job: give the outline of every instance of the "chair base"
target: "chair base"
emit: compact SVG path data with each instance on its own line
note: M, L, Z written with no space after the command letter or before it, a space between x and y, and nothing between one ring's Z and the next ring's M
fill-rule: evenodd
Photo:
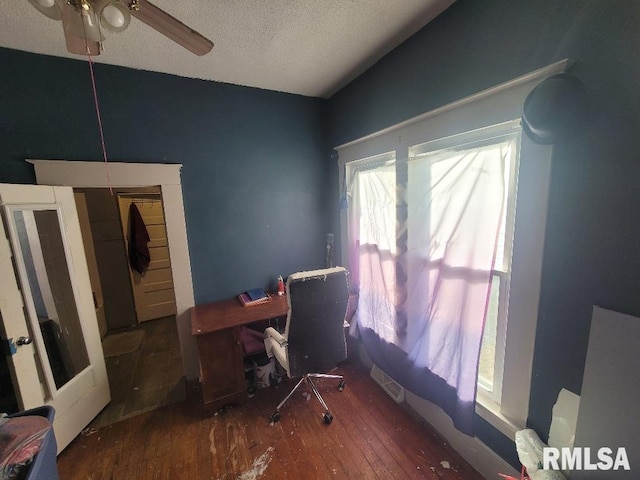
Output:
M345 384L343 375L324 374L316 373L308 373L303 376L285 398L278 405L275 412L271 415L271 423L277 423L280 419L280 410L287 401L302 384L304 381L308 384L316 397L324 409L323 416L323 423L328 425L332 423L333 417L329 410L327 405L321 395L312 379L315 378L326 378L339 380L338 389L340 392L344 390Z

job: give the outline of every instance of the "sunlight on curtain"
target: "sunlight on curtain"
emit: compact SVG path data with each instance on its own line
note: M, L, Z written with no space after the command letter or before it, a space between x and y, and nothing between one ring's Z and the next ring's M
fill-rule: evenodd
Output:
M408 296L406 308L409 320L409 337L413 342L407 352L416 366L425 367L456 389L460 400L473 402L475 395L478 359L484 320L489 296L492 272L504 220L506 194L508 190L509 170L516 157L517 137L513 135L487 144L468 144L461 147L429 152L428 146L417 146L410 150L408 192Z
M351 217L350 225L351 261L350 268L353 284L354 276L358 279L359 300L356 315L356 323L365 328L370 328L386 341L394 342L395 306L393 301L395 288L395 273L394 258L396 246L395 232L396 212L395 186L396 181L394 156L390 153L367 161L354 169L353 174L350 209Z
M408 390L443 407L458 428L467 433L472 431L479 356L484 323L489 305L493 268L502 269L506 258L504 244L507 199L517 167L520 132L519 123L509 122L465 134L410 147L407 160L397 161L391 153L349 164L349 256L352 285L356 286L358 298L354 327L358 329L365 347L372 360Z

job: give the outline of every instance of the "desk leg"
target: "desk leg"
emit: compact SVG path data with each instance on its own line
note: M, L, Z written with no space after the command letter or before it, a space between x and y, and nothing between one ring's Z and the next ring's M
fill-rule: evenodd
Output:
M241 326L197 336L202 382L202 399L203 411L205 415L211 415L221 408L227 405L243 403L247 398L243 361L243 355L241 343Z

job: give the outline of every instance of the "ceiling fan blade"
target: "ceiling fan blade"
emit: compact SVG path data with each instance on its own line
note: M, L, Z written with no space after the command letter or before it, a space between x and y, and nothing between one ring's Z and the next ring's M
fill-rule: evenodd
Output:
M80 14L77 10L75 6L65 2L62 9L62 21L67 49L70 53L81 55L100 55L100 42L83 36L83 32L86 32L86 27L83 27L83 20Z
M141 21L195 54L201 56L207 54L213 47L213 42L184 24L164 11L155 6L146 0L131 0L129 7L132 15Z

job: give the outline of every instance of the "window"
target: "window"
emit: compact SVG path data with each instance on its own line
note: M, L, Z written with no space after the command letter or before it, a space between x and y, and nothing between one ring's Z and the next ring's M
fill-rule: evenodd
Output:
M442 172L462 167L481 157L488 159L497 166L490 170L485 163L482 167L484 175L494 175L501 177L498 181L503 184L504 204L476 205L477 209L495 208L500 220L496 243L489 298L486 311L478 375L478 393L499 406L501 401L505 338L507 328L511 256L515 210L516 184L519 162L520 129L519 122L515 121L415 146L409 149L409 185L415 184L416 193L412 194L409 187L409 202L418 201L424 190L422 186L429 181L431 190L438 188L449 191L441 205L432 204L432 208L444 210L454 203L465 201L467 186L461 185L437 186L442 180ZM433 215L428 228L433 231L437 227L433 218L446 219L446 214ZM440 255L436 250L428 253L432 257ZM465 183L461 176L457 176L457 183ZM424 237L429 232L421 232ZM413 234L409 231L410 240Z
M555 64L420 116L348 144L338 147L341 181L354 180L363 163L385 152L393 152L400 184L404 175L416 176L418 162L412 167L412 159L420 156L426 160L448 145L454 144L466 149L483 148L505 133L489 129L508 126L515 132L517 147L505 175L507 196L499 234L499 243L493 268L490 295L482 346L478 378L477 413L511 438L518 429L525 427L527 418L536 323L537 319L551 155L551 147L538 145L519 133L519 120L524 100L529 92L545 77L563 71L566 61ZM343 259L348 258L348 235L353 234L345 211L342 217ZM430 168L424 166L422 174L428 177ZM408 166L408 171L402 172L403 164ZM410 201L410 192L405 192Z
M384 268L376 273L385 279L385 285L393 290L395 283L395 273L393 269L393 257L396 252L396 165L394 152L389 152L361 160L350 164L350 195L352 199L351 217L349 221L350 236L357 239L358 245L366 246L367 250L375 250L383 260ZM394 306L390 303L386 303L370 315L362 316L376 326L386 340L391 341L395 338L395 319ZM361 290L360 296L367 305L377 305L376 300L385 296L373 288L365 288ZM370 272L364 275L358 275L358 280L364 278L370 278ZM364 264L361 270L366 271L370 265Z

